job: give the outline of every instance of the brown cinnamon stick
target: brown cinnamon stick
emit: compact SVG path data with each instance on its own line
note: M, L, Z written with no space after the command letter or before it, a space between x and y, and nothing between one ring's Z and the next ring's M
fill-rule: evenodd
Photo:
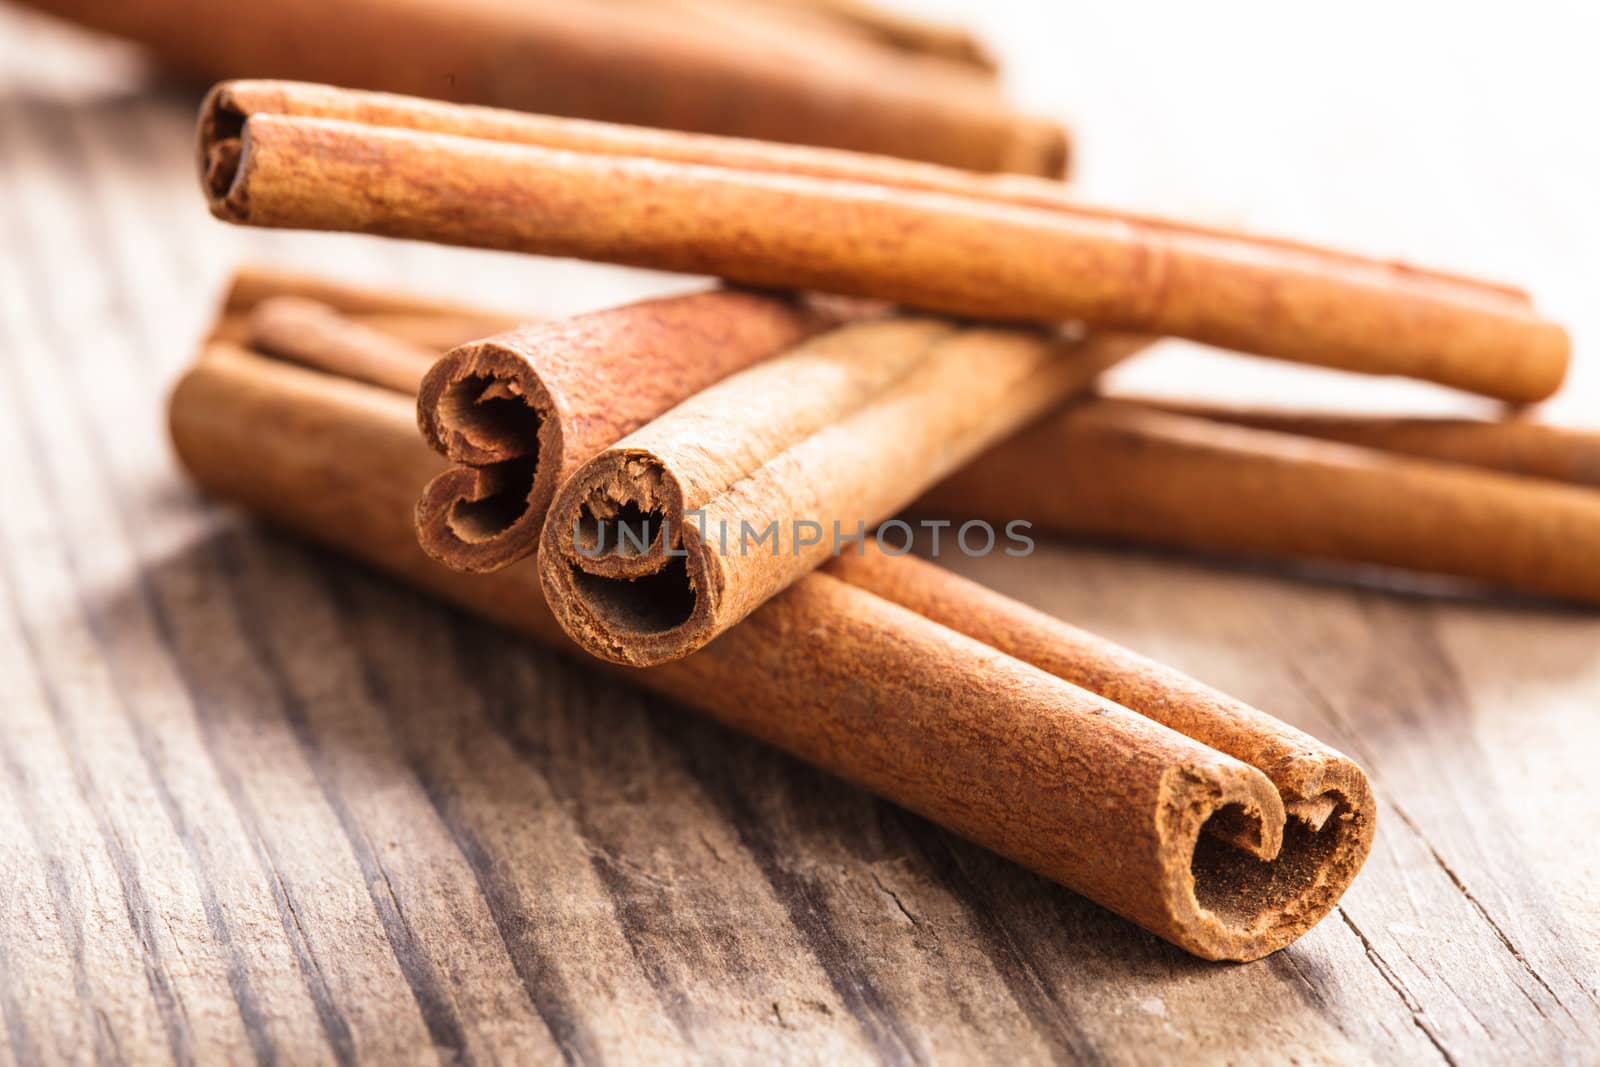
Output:
M1213 959L1254 959L1294 941L1331 909L1371 848L1372 795L1355 765L1309 738L1213 694L1200 694L1201 709L1168 715L1248 757L1229 755L839 577L813 572L715 643L679 663L627 675L902 804L1091 897L1188 951ZM410 401L397 394L214 345L174 391L170 414L177 453L201 485L541 640L561 640L527 565L490 578L454 574L431 563L412 539L408 502L440 463L414 436ZM1047 621L1021 610L1003 610L958 580L939 578L922 602L1025 654L1052 647L1056 636L1016 637ZM1139 667L1128 684L1129 700L1144 686L1159 706L1168 676ZM912 603L915 583L883 590ZM1105 650L1081 654L1091 674ZM1195 682L1170 697L1193 700Z
M724 290L656 300L502 334L453 350L420 382L417 419L428 441L457 465L431 481L416 508L419 541L431 556L459 570L482 572L498 569L535 551L544 512L557 488L590 456L680 401L733 372L781 352L834 322L831 316L796 299ZM416 362L412 363L409 383L400 375L395 388L418 390Z
M364 232L710 274L753 285L820 290L881 299L945 313L1014 320L1081 319L1094 324L1180 336L1249 352L1370 373L1408 375L1510 400L1542 400L1564 377L1569 351L1566 333L1502 290L1372 265L1353 257L1317 255L1299 246L971 196L797 173L553 149L470 136L482 116L463 118L465 136L332 118L244 110L226 85L215 92L202 121L201 151L212 210L222 219L255 225Z
M1498 419L1376 415L1276 410L1186 403L1140 398L1123 398L1173 413L1266 430L1342 442L1400 454L1569 483L1600 487L1600 431L1544 423L1525 417Z
M285 268L254 263L241 266L234 271L224 292L221 308L223 316L249 312L268 298L284 296L300 297L331 307L346 315L433 315L438 317L514 320L512 316L482 308L412 292L404 292L392 288L356 284Z
M925 496L919 509L982 518L1024 519L1048 530L1231 553L1367 563L1464 578L1600 604L1600 495L1583 488L1384 452L1369 448L1170 413L1128 402L1101 400L1082 403L997 447Z
M1370 284L1433 288L1466 301L1504 298L1526 306L1528 294L1510 286L1321 247L1311 244L1136 213L1085 202L1060 182L1015 174L990 175L876 155L551 117L498 109L445 104L430 100L287 81L233 80L216 86L201 107L198 137L198 164L213 198L224 197L239 156L244 125L254 116L338 119L363 125L610 156L721 167L783 175L799 175L958 195L996 203L1058 211L1080 219L1120 223L1163 236L1247 242L1313 271L1334 267L1370 277Z
M263 302L280 297L301 298L336 310L342 319L427 348L442 350L534 320L536 316L515 316L394 290L349 284L285 269L250 263L236 270L231 278L211 334L214 339L248 344L253 327L250 314Z
M723 5L721 18L647 0L517 0L339 0L285 0L247 4L189 0L28 0L32 6L142 43L173 69L208 81L231 76L287 77L569 116L870 151L980 170L1012 169L1055 177L1063 173L1068 145L1060 126L1019 113L997 97L988 74L972 66L877 45L867 37L793 19L767 27L740 6Z
M333 371L354 379L403 392L416 390L418 379L417 368L437 357L435 350L346 318L330 306L294 296L274 296L259 303L250 314L250 344L262 352L315 368Z
M665 663L702 647L826 558L861 543L873 527L979 451L1088 385L1101 370L1148 343L1143 337L1107 335L1076 343L1038 333L959 327L945 321L907 316L841 327L706 389L591 459L565 481L552 506L540 540L540 572L546 596L563 628L585 649L606 660L636 666Z
M758 0L773 7L821 13L881 42L903 50L931 55L963 63L993 74L999 67L993 55L982 42L962 27L876 6L856 0Z

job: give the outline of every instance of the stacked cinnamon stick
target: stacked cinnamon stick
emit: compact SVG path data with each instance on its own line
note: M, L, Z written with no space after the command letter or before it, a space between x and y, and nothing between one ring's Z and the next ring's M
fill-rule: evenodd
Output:
M1211 959L1253 959L1290 943L1330 910L1370 850L1375 811L1365 777L1349 760L1292 728L1158 664L954 577L929 563L868 550L801 577L716 641L669 663L627 675L897 801L1090 896L1187 950ZM265 337L288 312L300 316L299 344L284 350L299 366L215 338L173 394L170 420L179 455L201 485L542 640L571 646L546 604L532 560L487 577L440 568L417 545L410 512L417 486L436 476L441 464L416 437L412 395L373 382L389 378L351 342L365 334L374 351L393 354L407 338L384 336L334 307L285 302L306 286L259 303L250 336ZM581 462L599 443L587 428L616 395L597 384L573 393L572 368L543 355L586 345L595 330L640 336L608 373L630 364L647 379L651 338L677 342L683 318L711 305L695 295L516 330L487 343L520 363L521 380L563 397L563 405L456 421L457 430L536 440L549 420L565 449L533 464ZM1133 345L1085 342L1094 358L1071 362L1086 374ZM766 321L795 313L783 298L716 293L746 302L767 301ZM663 371L642 390L671 405L673 372ZM922 319L871 321L925 330ZM419 356L410 381L420 384L427 366ZM326 343L306 343L317 323ZM855 322L822 337L854 332Z
M1179 336L1247 352L1371 373L1407 375L1518 402L1545 399L1560 385L1569 355L1568 337L1515 290L1305 246L1078 205L1054 183L995 177L868 156L568 121L284 82L232 82L215 88L202 109L198 150L211 209L218 218L251 225L360 232L714 275L745 284L821 291L884 300L932 312L1011 321L1081 322Z
M909 506L959 515L955 538L1038 527L1215 549L1385 563L1600 601L1599 573L1600 506L1587 491L1549 481L1584 467L1593 445L1578 434L1487 425L1323 421L1084 396L1100 372L1167 333L1281 359L1429 380L1516 402L1546 398L1566 373L1568 338L1517 289L1318 248L1081 204L1056 184L842 152L581 122L283 82L231 82L214 89L200 115L199 164L213 214L238 223L373 233L719 275L730 286L548 323L489 328L438 357L473 309L375 306L337 292L274 293L216 339L175 395L171 419L180 454L202 484L514 626L636 670L629 675L879 792L1083 892L1196 954L1248 960L1293 941L1332 907L1369 849L1375 814L1364 777L1339 753L1175 672L958 580L885 544L879 524ZM416 422L443 465L407 432L414 397Z

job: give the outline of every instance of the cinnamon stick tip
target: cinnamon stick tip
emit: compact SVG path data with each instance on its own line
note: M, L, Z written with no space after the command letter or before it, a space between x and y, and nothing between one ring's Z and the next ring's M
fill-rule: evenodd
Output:
M532 366L517 350L519 330L454 348L432 366L419 386L416 413L421 434L435 450L461 466L438 475L426 488L415 510L419 543L430 556L456 570L479 574L499 570L529 555L538 548L540 529L562 465L563 440L555 401Z
M431 366L417 390L417 426L432 448L453 462L486 465L538 453L546 430L554 426L554 403L536 371L503 334L453 348Z
M1000 171L1064 180L1070 177L1073 163L1073 147L1070 135L1064 126L1052 120L1036 116L1024 116L1015 124L1011 140L1001 161Z
M252 328L252 343L262 348L262 342L286 326L297 326L307 323L325 324L342 323L343 317L339 311L327 303L296 294L278 294L265 297L250 309L249 316Z
M593 656L633 668L651 666L679 659L707 643L716 633L715 609L721 593L715 569L707 563L711 547L701 542L695 524L686 520L682 490L668 467L647 451L618 448L592 459L564 484L550 508L540 539L540 578L553 614L570 637Z
M196 151L200 178L211 214L224 221L240 223L247 220L248 211L240 176L244 172L248 145L247 114L236 98L236 82L223 82L213 87L202 101L198 117Z
M1529 398L1532 403L1549 399L1562 387L1570 371L1572 360L1572 344L1570 332L1560 324L1547 321L1546 326L1552 335L1550 343L1551 355L1550 359L1551 369L1547 388L1541 394Z
M1297 940L1332 910L1363 865L1371 849L1376 826L1376 805L1366 775L1346 758L1317 758L1313 796L1290 789L1279 802L1265 802L1258 787L1268 779L1250 767L1242 775L1197 774L1190 768L1178 768L1165 780L1162 808L1166 907L1171 918L1170 939L1192 953L1213 960L1247 961L1263 957ZM1262 833L1256 848L1250 835Z
M543 517L543 487L528 470L515 468L519 461L483 468L453 467L439 474L427 485L414 510L414 521L418 544L430 558L458 572L477 574L494 573L528 556L537 548L539 524Z

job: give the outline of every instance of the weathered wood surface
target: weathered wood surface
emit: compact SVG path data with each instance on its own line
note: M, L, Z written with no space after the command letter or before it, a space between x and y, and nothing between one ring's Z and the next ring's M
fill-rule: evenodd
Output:
M683 284L680 279L359 239L228 230L205 219L188 160L193 93L151 88L119 50L104 51L7 9L0 17L0 692L0 1062L836 1062L1594 1062L1600 1043L1597 741L1600 617L1539 604L1450 600L1175 557L1059 545L963 567L1003 590L1174 663L1331 741L1369 768L1384 808L1374 856L1336 914L1286 952L1245 967L1195 961L1067 892L850 787L582 667L564 662L197 497L178 475L161 432L164 389L193 348L227 268L248 256L556 313ZM1508 77L1473 80L1467 51L1428 53L1461 92L1440 122L1354 99L1317 115L1320 132L1288 125L1295 99L1261 101L1260 129L1307 156L1245 155L1234 115L1211 115L1235 76L1154 118L1150 95L1116 96L1107 56L1023 70L1079 100L1088 175L1153 203L1223 205L1247 220L1384 251L1397 245L1526 281L1578 329L1580 360L1593 354L1597 160L1526 119L1540 101ZM1317 397L1370 385L1183 351L1164 353L1129 377L1173 389L1201 379L1224 395ZM1340 171L1353 130L1390 169L1377 176ZM1561 410L1579 416L1596 376L1584 369ZM1082 33L1130 32L1101 13ZM1437 396L1381 386L1384 403Z

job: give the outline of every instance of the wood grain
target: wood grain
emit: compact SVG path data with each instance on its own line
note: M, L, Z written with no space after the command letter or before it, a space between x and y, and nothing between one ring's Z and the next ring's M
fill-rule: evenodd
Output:
M199 499L186 488L161 440L162 394L203 330L228 267L252 257L513 307L590 308L685 284L634 273L372 242L226 230L203 218L188 160L193 99L69 71L99 54L7 10L0 36L0 352L7 388L0 392L0 671L0 1063L717 1062L1336 1062L1479 1063L1584 1062L1600 1044L1595 955L1600 923L1592 833L1600 808L1592 783L1600 624L1593 615L1528 603L1444 600L1328 576L1229 568L1190 558L1043 543L1034 559L963 562L967 574L1167 662L1318 735L1367 766L1386 814L1372 859L1336 914L1292 948L1251 966L1204 965L1038 877L763 747L540 651ZM1483 157L1482 204L1505 204L1500 183L1545 180L1552 171ZM1550 180L1547 203L1593 184ZM50 78L15 80L46 59Z

